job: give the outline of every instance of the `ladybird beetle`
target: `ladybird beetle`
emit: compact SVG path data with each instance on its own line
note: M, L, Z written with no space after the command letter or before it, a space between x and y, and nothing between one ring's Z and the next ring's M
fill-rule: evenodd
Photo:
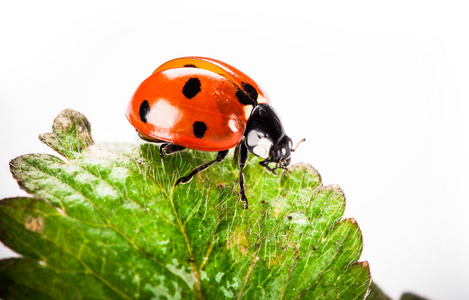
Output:
M244 203L244 207L248 209L248 201L245 194L243 169L248 161L248 151L264 159L259 164L275 175L278 168L285 169L290 164L293 148L291 139L286 135L283 127L265 92L250 78L230 65L214 59L201 57L184 57L171 60L158 67L150 76L141 83L127 107L126 116L141 138L150 142L162 143L160 147L161 157L181 151L186 148L204 151L218 151L216 158L197 167L187 175L178 179L174 185L187 183L198 173L206 169L216 162L221 162L227 155L230 148L239 147L239 182L240 198ZM274 168L269 167L269 163L275 163Z

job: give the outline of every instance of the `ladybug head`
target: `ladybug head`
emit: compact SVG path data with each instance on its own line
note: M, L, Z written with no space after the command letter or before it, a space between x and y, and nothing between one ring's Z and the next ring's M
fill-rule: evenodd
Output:
M281 168L285 168L289 165L291 161L292 143L291 139L286 135L284 135L274 144L272 146L270 150L270 154L268 158L271 162L276 163L276 167L273 169Z
M250 152L264 159L259 164L274 174L276 174L275 170L279 168L284 169L291 163L291 153L294 151L292 141L285 133L279 117L273 108L267 104L260 104L254 108L248 121L245 133L245 145ZM271 163L276 163L272 169L269 165Z

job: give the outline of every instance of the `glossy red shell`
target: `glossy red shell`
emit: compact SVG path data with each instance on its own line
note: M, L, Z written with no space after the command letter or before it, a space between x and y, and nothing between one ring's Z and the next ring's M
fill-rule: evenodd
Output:
M247 83L256 89L258 94L257 103L269 103L267 96L259 86L250 78L236 69L224 63L212 59L196 57L187 57L172 60L162 65L139 86L128 106L126 113L127 118L140 134L148 139L161 140L189 148L204 151L221 151L235 147L240 141L244 133L245 127L253 107L240 102L236 94ZM192 97L188 98L183 92L185 85L192 78L197 78L200 83L200 90ZM201 133L195 134L196 123L205 125ZM142 120L142 104L146 100L144 112Z

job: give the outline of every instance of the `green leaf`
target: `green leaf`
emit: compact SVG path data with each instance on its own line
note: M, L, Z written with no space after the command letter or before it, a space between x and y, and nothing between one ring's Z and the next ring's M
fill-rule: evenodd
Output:
M0 237L3 243L23 257L0 261L0 296L4 299L104 299L364 299L371 281L368 262L358 262L362 249L362 236L356 221L352 219L341 220L345 207L345 196L338 185L323 186L318 172L310 165L298 164L276 177L259 167L257 158L251 158L245 170L247 195L250 200L250 208L245 211L238 198L238 169L233 159L227 159L198 175L188 184L174 187L174 182L196 166L214 158L214 153L189 151L162 158L155 144L99 146L93 143L88 122L84 116L72 110L65 110L55 119L52 133L40 135L40 139L67 159L44 154L24 155L11 161L11 171L21 188L33 196L0 200Z

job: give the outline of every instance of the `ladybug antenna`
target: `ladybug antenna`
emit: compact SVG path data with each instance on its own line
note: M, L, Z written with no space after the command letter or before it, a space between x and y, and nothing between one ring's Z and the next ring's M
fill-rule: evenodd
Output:
M304 137L302 140L301 139L293 150L292 148L292 152L295 152L298 147L301 143L306 141L306 140Z

